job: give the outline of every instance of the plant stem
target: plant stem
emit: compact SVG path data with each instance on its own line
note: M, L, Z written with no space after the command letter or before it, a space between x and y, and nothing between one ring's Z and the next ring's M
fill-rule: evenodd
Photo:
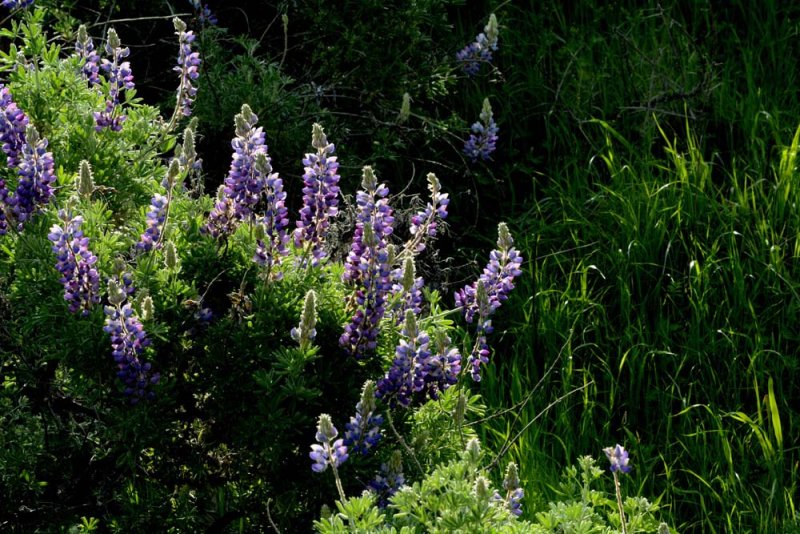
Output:
M622 534L627 534L627 529L622 499L621 491L621 487L618 476L618 474L615 470L613 473L618 509L620 515L621 527Z

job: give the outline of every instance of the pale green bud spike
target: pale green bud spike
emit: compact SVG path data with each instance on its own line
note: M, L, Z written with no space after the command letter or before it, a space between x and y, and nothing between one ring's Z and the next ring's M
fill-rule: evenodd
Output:
M360 399L361 405L361 409L363 414L374 412L376 408L375 397L375 381L369 380L364 383Z
M668 524L663 522L661 523L660 523L658 527L657 534L670 534L670 529Z
M111 48L119 48L121 45L121 41L117 33L114 28L109 28L107 33L107 37L108 43Z
M331 518L333 514L331 509L328 505L324 504L321 507L320 512L320 516L323 520Z
M415 316L412 310L407 310L405 317L405 326L406 336L412 339L417 337L418 333L418 328Z
M440 182L434 173L427 173L428 188L432 197L437 197L441 189Z
M496 15L492 13L489 18L488 22L484 29L484 33L487 37L487 41L491 44L496 43L499 35L499 29L497 20Z
M164 250L164 262L167 269L172 270L176 269L178 267L179 261L177 250L175 245L172 241L168 241L165 245Z
M318 151L322 151L329 144L323 128L320 124L314 123L312 127L312 146L318 150Z
M252 124L256 122L258 118L254 113L248 104L243 104L241 108L241 112L240 113L242 117L247 123Z
M487 480L484 476L478 476L475 481L474 490L475 494L479 501L488 501L490 496L489 484Z
M127 269L127 264L123 258L119 257L114 259L113 266L113 271L118 274L122 273Z
M126 295L120 286L118 282L111 278L108 283L108 298L110 303L114 306L119 306L123 304L126 299Z
M400 111L398 117L398 122L403 123L409 119L411 110L411 98L409 93L404 93L402 99Z
M413 257L407 256L404 263L402 283L403 288L406 293L410 292L414 286L416 277L415 268Z
M219 201L223 200L225 196L225 185L220 185L217 190L216 196Z
M489 99L485 98L483 102L482 109L480 116L481 121L485 124L489 123L493 116L492 108Z
M446 351L450 344L450 339L447 335L444 330L437 330L434 334L434 344L436 348L438 354L442 354Z
M266 230L264 226L261 222L257 222L254 226L254 235L255 239L262 241L266 238Z
M502 251L508 251L513 245L513 239L507 226L505 222L501 222L498 226L498 239L497 244L498 248Z
M268 157L262 152L258 152L255 157L255 162L256 170L261 173L265 175L270 174L273 170Z
M480 442L477 438L473 438L468 441L466 448L466 456L469 461L475 465L477 465L480 459L482 453L481 448Z
M476 286L476 300L480 311L488 308L488 297L485 286L482 280L478 280Z
M167 185L170 190L174 187L181 172L180 164L176 158L171 161L169 166L167 170Z
M517 465L513 462L510 462L507 467L505 477L503 481L503 485L504 489L508 491L512 491L520 487L520 483Z
M83 44L87 42L89 38L86 26L84 25L80 25L77 31L77 40L81 43Z
M464 421L466 410L466 397L463 392L459 392L457 400L455 409L453 415L456 426L461 426Z
M288 14L284 13L281 18L284 31L285 33L288 29L289 19Z
M368 224L363 227L363 243L368 246L375 246L377 243L377 239L375 235L374 230L371 225Z
M375 190L377 187L377 179L373 169L371 166L365 166L362 170L362 181L361 185L364 190L371 191Z
M141 309L141 319L144 321L149 321L153 319L154 313L154 304L151 296L148 295L142 299L140 307Z
M199 120L196 116L191 118L186 128L186 129L191 131L194 133L197 131L197 127Z
M293 337L296 337L301 349L305 350L310 346L312 341L316 336L316 324L317 320L316 303L317 298L314 290L309 290L306 294L298 328L292 330Z
M182 153L186 159L192 162L197 156L195 144L195 137L194 130L187 127L184 131Z
M319 433L329 440L335 439L338 434L334 429L331 418L328 414L321 414L319 417L317 429Z
M186 31L187 27L186 23L177 17L175 17L172 21L176 32L182 32Z
M247 122L242 114L237 114L234 119L235 125L235 131L237 136L241 137L246 135L250 128L249 124Z
M395 244L387 244L387 263L390 267L394 265L397 258L397 250Z
M77 189L80 196L87 198L91 197L94 190L94 184L92 171L89 162L85 160L80 161Z
M31 125L26 126L26 140L29 145L36 145L40 139L39 134L35 127Z

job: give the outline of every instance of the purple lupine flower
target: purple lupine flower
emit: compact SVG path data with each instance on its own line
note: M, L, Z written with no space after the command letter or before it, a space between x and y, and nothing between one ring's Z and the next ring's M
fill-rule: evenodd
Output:
M0 236L6 235L8 228L7 217L5 213L9 196L9 192L7 188L4 180L0 177Z
M378 382L376 396L386 402L393 407L399 404L404 407L409 407L414 394L423 391L425 387L425 380L426 364L432 355L429 348L430 338L426 331L419 331L413 312L409 310L406 314L406 318L399 342L396 348L395 357L389 370L383 378Z
M473 76L477 74L484 63L491 63L492 59L492 52L496 51L498 47L498 37L499 31L496 16L491 14L489 20L482 33L477 35L475 41L466 46L456 54L456 58L464 71L468 76Z
M19 156L26 142L25 134L29 121L25 113L18 108L11 95L9 89L0 83L0 142L2 142L2 149L8 158L7 163L10 168L15 168L19 163Z
M241 112L235 116L236 136L231 143L234 150L230 171L224 182L223 197L209 215L209 221L204 228L205 232L215 237L221 234L230 234L240 221L247 220L252 217L254 207L259 201L266 185L265 175L255 165L257 154L267 155L263 129L255 126L258 118L246 104L241 107Z
M12 10L16 9L20 9L28 7L34 3L34 0L2 0L2 6Z
M608 447L603 449L603 451L606 455L610 463L610 470L613 472L621 471L623 473L629 473L633 467L629 465L629 454L622 445L616 444L615 447Z
M202 27L207 24L212 25L217 25L218 21L217 17L212 12L207 4L201 5L200 0L188 0L197 13L198 19Z
M337 439L338 432L331 422L330 416L326 414L322 414L319 418L316 435L316 439L319 444L312 444L309 456L313 461L312 468L313 471L319 473L323 472L330 466L337 469L348 457L347 448L343 443L343 439Z
M140 241L135 245L139 250L147 252L151 250L155 247L160 247L161 230L166 220L168 201L166 196L157 193L151 198L150 207L146 215L147 219L147 229L141 235Z
M518 473L518 469L515 463L511 461L508 465L505 476L503 480L503 488L506 493L505 499L495 492L495 495L502 501L512 514L518 517L522 514L522 506L521 501L524 497L524 491L520 486L520 482Z
M297 228L294 233L294 243L296 248L301 248L305 245L310 247L312 265L316 266L326 255L323 245L332 218L338 214L339 179L338 166L334 144L328 142L322 126L315 123L312 128L312 146L318 150L316 154L308 153L303 160L304 168L303 206L300 210L300 218L296 223Z
M46 138L40 138L37 130L32 126L28 125L26 132L26 141L22 148L21 158L18 171L19 179L14 196L8 195L7 203L10 213L17 223L17 230L21 231L24 225L37 211L50 202L53 192L51 185L55 181L53 155L47 151L48 142Z
M383 423L383 417L376 413L375 394L375 383L369 379L363 386L360 399L356 406L356 415L350 418L350 422L347 423L344 439L344 445L354 452L366 455L376 446L381 439L380 427Z
M377 503L379 507L384 508L389 505L389 500L405 483L402 467L402 454L398 451L394 451L388 463L381 464L380 471L376 474L375 478L368 483L367 489L375 493L377 498Z
M362 358L377 347L378 325L384 314L388 294L391 288L389 256L387 248L387 240L393 231L392 226L394 219L387 199L388 189L383 183L379 185L371 167L364 167L362 184L363 190L357 193L357 204L360 211L351 248L346 262L343 280L352 284L356 287L354 298L356 310L340 339L340 345L357 358Z
M81 25L78 30L75 48L78 55L82 75L88 82L89 88L100 83L99 76L99 67L100 57L96 50L92 39L89 35L85 26Z
M268 275L277 279L282 278L282 273L272 273L272 268L280 264L282 257L288 254L287 244L289 237L286 231L288 224L288 211L285 205L286 194L283 190L282 182L277 173L273 173L266 151L256 154L255 163L258 173L265 177L264 182L264 194L266 202L265 212L258 222L259 233L261 234L257 240L257 249L253 259L259 266L266 267Z
M106 319L104 330L111 335L112 355L118 367L117 375L125 386L124 393L134 405L142 399L149 399L154 397L154 392L148 390L151 386L158 383L161 375L153 372L151 363L143 361L142 357L146 347L151 344L141 322L134 312L130 303L125 303L126 299L125 291L112 279L109 283L109 301L111 305L104 308Z
M424 390L430 399L437 400L440 394L450 387L456 384L461 371L461 355L458 349L451 345L451 339L442 331L438 331L435 336L434 340L435 352L430 354L426 360L420 362L424 383Z
M47 238L53 243L52 249L57 259L56 268L62 275L60 281L64 287L64 298L69 304L69 310L73 313L80 311L82 315L87 316L92 306L100 302L99 274L95 266L97 258L88 248L89 240L80 229L84 219L80 216L72 217L63 209L59 213L59 218L63 221L63 225L53 225Z
M499 223L497 249L490 252L490 261L477 281L456 292L455 298L456 306L460 307L468 324L476 323L477 338L475 347L468 359L468 364L472 366L472 376L475 381L480 381L480 364L488 362L488 347L485 336L493 331L490 317L508 297L514 286L513 279L521 274L520 267L523 258L513 246L513 239L505 223Z
M441 193L441 185L434 173L428 173L427 178L429 183L428 188L431 194L431 201L428 202L424 210L414 215L411 220L410 232L413 237L405 244L405 252L412 254L418 253L425 249L425 238L436 236L438 223L437 218L442 220L447 217L447 207L449 203L448 194Z
M197 92L197 88L191 83L199 77L198 67L201 63L200 54L196 51L192 51L191 46L196 37L192 31L186 31L186 24L176 17L173 21L179 40L180 51L178 58L178 64L172 69L180 74L180 82L177 99L177 104L180 109L183 116L188 117L192 115L191 107Z
M111 27L108 31L105 49L106 53L111 59L102 59L101 69L105 71L108 82L108 93L105 110L98 112L94 112L97 132L107 127L114 131L121 131L123 122L128 118L118 110L122 90L131 90L135 87L129 61L120 61L130 55L130 49L121 47L121 42L115 30Z
M496 150L499 129L494 120L491 106L488 98L484 99L482 111L480 114L480 120L472 125L470 137L465 143L463 151L470 159L474 163L479 159L486 160L490 159L490 154Z

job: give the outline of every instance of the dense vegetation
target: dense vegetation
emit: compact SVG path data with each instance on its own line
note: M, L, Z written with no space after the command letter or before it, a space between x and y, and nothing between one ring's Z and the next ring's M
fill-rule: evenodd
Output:
M253 7L244 2L3 1L0 37L0 479L0 528L16 532L308 532L798 532L800 248L798 42L800 8L773 2L464 2L460 0L299 2Z

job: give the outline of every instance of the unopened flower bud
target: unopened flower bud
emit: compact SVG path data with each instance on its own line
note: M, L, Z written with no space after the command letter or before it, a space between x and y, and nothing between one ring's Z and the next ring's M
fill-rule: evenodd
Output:
M165 245L164 250L164 261L165 265L168 270L173 270L178 267L179 261L177 250L175 245L172 241L168 241Z
M126 295L118 283L118 282L111 278L108 282L108 299L111 304L115 306L119 306L126 301Z
M411 98L409 93L404 93L402 98L402 102L400 110L398 117L398 122L403 123L407 121L410 116L410 112Z
M147 295L141 301L140 308L141 314L140 314L142 321L149 321L153 319L154 313L154 304L151 296Z
M311 344L316 335L316 329L315 329L317 317L316 308L316 294L313 290L309 290L305 297L304 306L301 315L299 325L291 330L291 337L298 342L302 350L307 350Z
M323 128L320 124L314 123L312 127L312 146L319 151L321 151L326 148L329 144Z
M376 189L377 185L377 179L371 166L365 166L362 170L362 188L368 191L372 191Z
M80 196L88 199L92 194L94 190L94 184L92 171L89 162L83 159L80 163L77 188Z
M488 501L490 497L489 484L487 480L484 476L478 476L475 481L474 490L475 494L479 501Z

